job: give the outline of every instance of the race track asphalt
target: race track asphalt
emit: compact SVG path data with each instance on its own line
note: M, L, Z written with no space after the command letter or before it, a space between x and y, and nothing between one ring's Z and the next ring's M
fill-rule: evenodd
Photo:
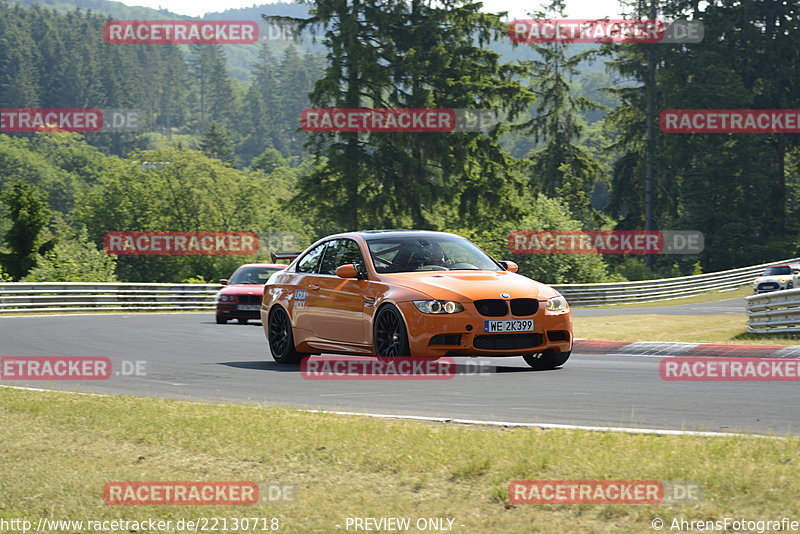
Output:
M609 316L638 314L683 315L733 314L737 313L744 314L746 309L745 298L735 298L718 301L691 304L671 305L651 305L639 307L625 307L591 308L574 308L572 312L573 316L578 317Z
M115 369L120 369L122 360L145 362L145 375L136 377L113 376L103 381L4 381L0 384L33 387L194 400L239 402L304 408L532 423L546 423L684 430L800 434L800 414L795 405L798 398L797 382L666 382L658 376L658 357L631 355L619 356L574 354L563 368L549 371L531 371L521 358L457 358L458 372L450 380L336 380L307 380L299 373L299 366L281 366L272 361L259 323L216 325L212 314L189 313L181 314L130 314L8 317L0 318L0 356L103 356L111 358ZM481 374L472 373L478 363L496 366L495 372Z

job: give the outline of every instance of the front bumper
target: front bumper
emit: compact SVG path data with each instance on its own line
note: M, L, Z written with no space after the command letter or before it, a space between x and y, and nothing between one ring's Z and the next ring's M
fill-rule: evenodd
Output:
M397 303L406 323L410 350L413 356L437 357L444 356L514 356L535 354L550 350L565 352L571 351L573 339L571 313L547 314L542 305L534 316L516 317L509 314L502 317L489 317L479 314L472 305L465 305L465 311L453 314L423 314L410 302ZM484 321L502 319L530 319L534 319L534 333L521 334L488 334L484 332Z
M754 286L754 294L759 294L782 290L793 289L794 285L792 281L788 281L784 283L776 282L762 282Z
M223 318L236 319L242 318L251 319L260 319L260 309L252 310L238 310L238 304L234 303L230 304L224 304L218 303L216 307L216 315Z

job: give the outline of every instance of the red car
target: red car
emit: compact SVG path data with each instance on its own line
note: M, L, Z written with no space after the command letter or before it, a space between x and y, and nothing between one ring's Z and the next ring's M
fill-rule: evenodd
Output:
M224 324L235 318L240 324L244 324L250 319L259 319L260 306L265 282L275 273L285 269L287 265L275 264L246 264L239 267L232 275L230 279L223 279L219 282L227 287L222 288L216 296L216 324Z

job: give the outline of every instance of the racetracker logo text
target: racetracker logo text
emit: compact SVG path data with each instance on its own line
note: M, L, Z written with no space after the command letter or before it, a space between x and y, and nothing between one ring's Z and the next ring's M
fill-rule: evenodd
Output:
M510 482L508 490L508 498L512 503L523 504L671 504L700 502L703 497L703 485L696 482L645 480L527 480Z
M599 19L595 20L583 19L518 19L509 23L509 34L512 41L516 43L553 43L557 42L584 43L658 43L663 39L665 28L664 24L657 20L651 20Z
M1 357L0 362L0 380L105 380L111 378L112 368L110 359L106 357Z
M393 132L416 133L434 133L475 131L486 132L499 122L496 113L487 109L381 109L359 108L348 109L340 108L303 109L300 116L300 126L305 132L330 133L334 132L345 133L388 133Z
M677 20L668 25L659 20L647 19L518 19L509 23L508 30L511 40L516 43L688 43L700 43L704 36L704 27L700 21Z
M800 133L800 110L697 110L683 109L681 110L666 110L661 112L659 119L661 130L666 133Z
M120 109L108 109L104 110L91 108L84 109L48 108L6 108L0 110L0 132L11 132L26 133L51 131L88 133L97 132L116 132L135 131L140 128L138 110Z
M257 234L253 232L143 232L128 231L130 232L110 232L105 235L104 242L104 250L111 255L250 255L257 254L259 249L259 239Z
M103 33L105 41L110 44L251 44L257 42L259 37L259 31L257 23L252 21L195 21L185 20L163 21L135 21L120 20L106 22Z
M279 504L290 503L296 501L296 485L277 482L264 483L246 482L208 482L164 481L152 482L138 481L110 482L104 485L104 500L107 505L234 505Z
M454 360L449 357L442 357L437 360L421 357L398 357L389 360L349 356L324 356L322 357L304 358L301 362L301 377L310 380L445 380L452 379L457 373L458 368ZM488 372L477 365L475 371L479 373Z
M800 359L794 358L768 358L688 357L669 357L661 360L659 364L659 374L662 379L670 381L800 381Z
M703 234L695 231L514 231L509 234L508 247L510 252L516 254L697 254L703 251L704 243Z

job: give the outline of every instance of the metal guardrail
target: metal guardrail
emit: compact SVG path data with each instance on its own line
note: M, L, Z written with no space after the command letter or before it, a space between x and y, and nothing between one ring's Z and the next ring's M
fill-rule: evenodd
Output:
M586 306L623 303L659 301L694 296L709 291L732 290L752 282L766 267L777 264L799 262L798 257L762 264L712 273L682 277L630 282L591 284L558 284L552 285L561 292L572 306Z
M39 282L35 283L0 283L0 314L28 312L119 311L139 311L214 310L214 295L222 286L215 284L110 283L56 282ZM733 289L749 283L766 267L770 265L800 261L796 258L714 273L683 277L631 282L591 284L560 284L553 286L565 295L572 306L586 306L621 303L659 301L696 295L707 291ZM784 290L781 294L791 293Z
M795 334L800 333L800 289L792 289L771 292L747 297L748 332L759 334Z
M64 312L87 311L156 311L215 310L214 296L222 286L218 284L183 284L135 283L35 282L37 283L0 283L0 314L27 312Z

